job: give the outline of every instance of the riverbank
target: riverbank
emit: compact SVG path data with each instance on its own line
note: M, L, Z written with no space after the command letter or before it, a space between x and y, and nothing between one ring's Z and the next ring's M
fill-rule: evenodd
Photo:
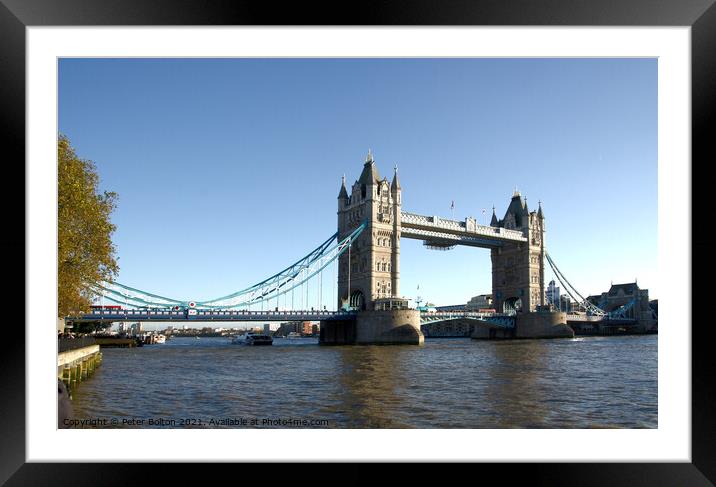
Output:
M57 376L67 387L70 392L75 389L78 384L91 376L102 361L102 355L99 344L88 344L81 340L77 340L77 347L69 347L73 344L61 344L57 359Z

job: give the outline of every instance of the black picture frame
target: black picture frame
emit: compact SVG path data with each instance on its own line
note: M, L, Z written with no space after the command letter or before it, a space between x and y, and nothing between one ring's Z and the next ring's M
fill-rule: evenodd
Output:
M25 32L27 26L142 25L526 25L617 26L691 26L692 48L692 224L711 220L696 197L710 194L705 186L710 180L702 168L716 159L716 149L710 129L716 119L716 7L713 0L665 0L658 2L646 0L512 0L390 1L350 3L337 7L318 4L235 1L200 2L185 0L62 0L0 0L0 109L3 169L17 169L17 180L25 178L21 163L25 158ZM502 482L521 476L532 484L559 485L712 485L716 480L716 392L710 371L714 333L707 320L692 327L690 311L682 324L664 324L692 330L692 463L616 463L524 464L519 466L489 465L471 466L469 470L484 478L491 473L498 473ZM16 326L10 340L4 340L0 363L3 378L0 384L0 485L125 485L128 479L166 480L166 471L147 464L92 464L26 463L25 416L25 339ZM25 255L24 217L7 205L23 196L10 193L25 186L18 184L6 185L6 224L14 230L0 237L0 244L5 256ZM364 465L332 465L349 483L364 483L372 478ZM692 234L692 259L701 263L707 249L712 248L705 233ZM692 284L692 302L684 304L684 310L696 309L691 303L706 303L708 286L698 286L695 278ZM172 472L186 484L196 473L195 467L177 465ZM406 482L423 474L416 466L398 469ZM693 267L693 277L707 276L707 266ZM271 469L274 480L280 479L281 469ZM25 327L42 325L25 322ZM296 477L290 468L286 475Z

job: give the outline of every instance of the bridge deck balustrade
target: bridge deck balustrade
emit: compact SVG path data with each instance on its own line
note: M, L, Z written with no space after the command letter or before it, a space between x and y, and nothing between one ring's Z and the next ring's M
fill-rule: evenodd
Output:
M463 221L450 220L437 217L432 217L405 212L401 213L401 224L407 227L425 227L433 229L442 229L469 234L479 234L500 239L526 241L526 239L521 231L483 225L475 223L473 228L468 229L467 223Z

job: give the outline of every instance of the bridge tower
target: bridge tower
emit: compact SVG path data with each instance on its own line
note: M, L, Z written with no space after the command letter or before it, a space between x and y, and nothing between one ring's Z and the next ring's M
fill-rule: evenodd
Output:
M381 179L372 155L369 150L360 178L352 186L350 196L347 190L344 176L338 197L338 241L342 240L363 222L367 222L367 227L351 246L350 252L346 251L339 257L338 272L338 303L339 309L347 304L362 310L374 310L374 300L399 296L399 275L401 216L401 192L396 166L392 183L385 178Z
M544 266L545 254L545 220L540 202L538 211L529 212L526 199L523 199L516 189L503 219L498 221L493 208L491 226L522 231L528 242L506 243L502 246L491 250L493 301L495 308L498 312L513 310L528 312L536 311L545 304Z

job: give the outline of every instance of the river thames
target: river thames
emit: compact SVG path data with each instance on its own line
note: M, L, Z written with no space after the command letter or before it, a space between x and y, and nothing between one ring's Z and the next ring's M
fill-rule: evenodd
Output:
M657 428L657 335L607 337L579 337L572 339L483 341L463 338L426 340L424 346L319 346L316 339L275 339L273 347L254 347L231 344L228 338L175 338L163 344L129 349L103 349L103 362L92 377L81 383L73 394L74 418L107 418L120 427L145 428L161 427L398 428Z

